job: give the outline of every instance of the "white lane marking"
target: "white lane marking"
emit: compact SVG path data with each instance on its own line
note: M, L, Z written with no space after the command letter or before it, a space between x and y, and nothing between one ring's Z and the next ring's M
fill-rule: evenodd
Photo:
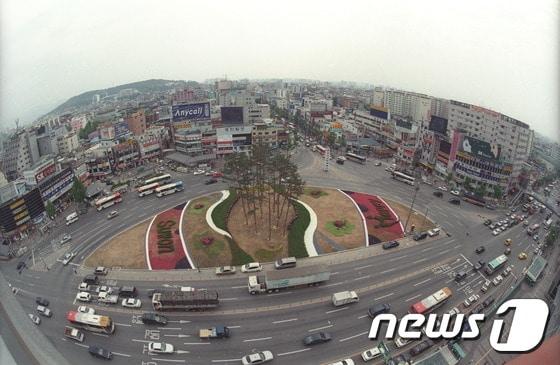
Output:
M278 353L277 356L282 356L289 355L302 352L311 350L311 348L303 348L305 349L296 350L288 352L282 353Z
M355 335L344 338L339 340L339 342L344 342L348 340L356 338L362 336L366 334L368 334L369 331L365 331Z
M336 286L344 284L343 282L338 282L340 283L335 283L322 286L324 287L329 287Z
M404 255L396 257L395 257L391 259L387 260L391 262L394 261L395 261L408 256L409 255Z
M239 359L226 359L214 360L210 360L214 363L225 362L237 362L241 361L241 358L237 358Z
M156 358L152 358L152 360L158 361L171 362L182 363L186 363L186 360L180 360L168 359Z
M429 258L425 258L421 259L418 260L412 262L414 263L419 263L425 261L429 260L427 259Z
M334 326L332 323L331 325L329 325L321 327L308 330L308 332L312 332L324 329L330 328Z
M448 242L441 244L443 245L447 245L452 243L456 241L456 239L453 239Z
M390 269L380 272L380 274L382 274L390 272L397 270L397 268L394 268Z
M422 295L420 294L417 295L412 297L405 300L405 302L408 302L415 299L420 297Z
M182 343L185 345L209 345L212 343L208 342L199 342L195 343Z
M415 285L415 287L423 284L430 281L431 279L429 278L413 285L414 287Z
M359 278L354 278L353 281L356 281L369 278L372 276L370 275L364 275L366 276L357 277Z
M378 300L386 298L391 296L395 294L393 293L393 292L386 295L376 298L374 298L374 301L378 301Z
M448 249L441 251L437 253L437 255L441 255L446 253L450 251L452 249Z
M133 325L129 324L126 324L114 322L115 325L123 326L127 327L131 327Z
M299 319L297 318L292 318L290 319L274 321L271 323L276 324L277 324L289 322L296 321Z
M160 330L182 330L182 328L176 327L156 327Z
M89 346L84 344L73 342L75 345L82 347L88 348Z
M433 249L439 247L437 246L432 246L434 247L429 247L422 250L421 251L421 252L425 252Z
M251 342L260 341L269 340L273 338L271 337L265 337L263 338L251 339L243 340L243 342Z
M327 314L333 313L344 310L348 309L350 307L343 307L343 308L332 310L325 312Z
M235 326L226 326L229 328L241 328L241 326L239 325Z
M446 283L446 284L451 282L455 279L451 278L453 279L450 279L444 282Z
M275 296L284 295L292 293L293 292L280 292L282 293L278 293L268 294L269 298L271 296Z
M238 300L238 298L220 298L221 301L231 301Z
M457 249L461 247L461 245L457 245L452 248Z
M247 287L247 285L243 285L241 286L233 286L230 288L234 289L245 288Z
M110 337L106 334L96 333L91 332L93 333L90 334L103 337Z
M131 340L134 342L139 342L144 343L153 342L151 341L145 340L133 339Z
M358 319L362 319L366 317L368 317L368 315L363 315L356 318Z
M354 270L359 270L373 266L373 264L370 264L362 266L358 267L355 267Z
M131 357L131 355L117 352L112 351L113 354L120 356L127 357Z

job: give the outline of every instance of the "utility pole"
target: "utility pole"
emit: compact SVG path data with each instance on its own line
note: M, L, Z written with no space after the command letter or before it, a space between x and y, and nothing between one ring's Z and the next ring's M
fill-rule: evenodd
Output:
M34 248L32 248L31 252L32 254L32 258L33 266L35 266L35 261L34 252Z
M424 216L423 223L422 222L422 227L424 227L427 215L429 208L429 206L427 206L426 209Z
M405 236L406 234L408 225L411 214L412 214L413 208L417 194L420 188L421 187L417 184L415 184L414 187L414 193L412 201L408 215L405 223L404 230Z

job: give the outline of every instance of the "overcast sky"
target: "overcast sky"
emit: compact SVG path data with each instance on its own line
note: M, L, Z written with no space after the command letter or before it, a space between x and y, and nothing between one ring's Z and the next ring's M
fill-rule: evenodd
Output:
M303 78L334 81L358 81L394 87L467 102L493 109L530 124L536 130L559 140L559 2L555 0L521 1L474 0L456 1L291 1L113 1L49 1L1 0L0 8L0 126L12 126L16 117L27 123L74 95L87 91L152 78L180 79L201 81L225 75L230 79L247 78Z

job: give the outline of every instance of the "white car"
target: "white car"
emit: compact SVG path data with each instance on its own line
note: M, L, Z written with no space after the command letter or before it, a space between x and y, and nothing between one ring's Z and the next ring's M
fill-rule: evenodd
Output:
M364 362L365 361L369 361L381 356L381 353L377 347L375 347L362 352L361 356Z
M64 235L60 241L59 244L61 245L71 240L72 238L73 237L69 234L64 234Z
M68 265L69 262L74 258L75 254L76 253L70 252L65 254L62 260L62 264L64 265Z
M108 294L110 294L114 291L113 290L111 287L104 285L100 286L96 289L96 292L100 293L105 292Z
M95 312L94 308L89 307L85 306L79 306L77 310L79 311L77 312L84 313L94 315L95 313Z
M460 194L461 193L457 190L451 190L450 193L451 194L455 196L459 196Z
M495 285L493 286L497 286L502 282L503 278L501 275L499 275L493 279L492 282Z
M201 175L205 174L205 171L203 170L195 170L193 173L193 175Z
M174 352L174 348L173 345L167 343L159 342L150 342L148 346L148 351L151 353L166 354L170 354Z
M83 282L78 286L78 290L80 291L84 291L85 292L89 291L91 287L90 286L90 285L84 282Z
M258 272L262 271L263 269L262 265L260 263L256 262L252 262L241 266L241 270L243 273Z
M447 312L447 313L451 315L455 315L460 313L460 311L457 307L453 307L452 309Z
M84 302L90 302L91 300L91 296L89 293L85 292L78 292L76 296L76 300Z
M271 361L274 359L272 352L268 351L261 351L244 356L241 360L243 365L249 365L260 364Z
M41 321L41 319L37 316L32 314L28 314L28 315L32 322L36 325L40 325Z
M355 365L354 361L352 359L348 358L348 359L341 360L334 363L328 364L331 365Z
M132 308L140 308L141 306L141 301L140 299L132 298L122 299L122 305L123 307Z
M502 231L498 228L499 229L496 229L493 231L492 232L493 235L496 236L500 234L501 232Z
M537 234L536 233L533 237L534 241L538 241L539 239L539 235Z
M400 337L397 337L394 341L397 348L403 347L411 341L410 339L404 339Z
M40 315L47 317L52 317L52 311L48 308L44 306L40 305L38 305L37 308L36 308Z
M430 230L429 229L428 234L431 238L432 237L439 235L440 231L440 228L434 228Z
M439 186L438 188L439 190L447 192L448 191L447 187L443 186Z

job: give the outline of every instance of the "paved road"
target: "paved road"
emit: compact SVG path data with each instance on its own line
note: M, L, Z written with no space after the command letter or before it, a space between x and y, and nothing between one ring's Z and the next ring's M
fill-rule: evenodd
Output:
M200 279L191 282L167 280L163 274L156 274L162 280L119 280L118 285L132 284L139 288L144 309L150 308L147 289L170 285L191 285L195 287L220 290L221 304L219 310L203 313L171 314L172 323L165 327L149 327L138 323L138 311L94 304L98 312L110 315L117 325L117 332L109 337L87 333L85 344L100 344L115 352L114 363L165 364L172 363L205 364L238 364L240 357L254 350L272 350L276 357L275 363L323 363L356 354L377 343L366 338L370 323L366 315L367 307L379 303L389 303L396 314L405 314L410 305L445 286L449 286L455 294L438 312L443 312L459 304L468 296L478 292L485 278L469 268L479 258L487 262L504 251L504 238L514 239L510 261L518 278L529 261L520 261L515 257L522 251L532 254L532 243L520 224L495 238L482 223L484 217L497 217L500 212L486 210L467 204L456 207L449 204L447 200L433 197L431 187L422 184L416 200L417 208L422 212L429 205L429 216L452 235L371 257L366 253L378 247L366 248L342 254L349 259L335 259L330 255L319 260L331 260L332 278L326 285L313 288L291 290L270 295L250 296L246 288L246 276L239 273L232 277L215 280L202 273ZM26 311L33 312L35 296L40 295L51 299L54 319L44 319L41 328L56 347L70 359L80 359L80 363L98 363L85 354L84 344L79 344L63 339L64 313L76 307L73 300L82 276L74 275L73 267L54 262L48 272L25 271L18 276L13 262L1 267L8 280L21 289L17 296ZM182 175L186 191L160 199L153 197L139 198L128 192L119 208L120 216L110 221L105 220L105 214L92 211L67 229L73 236L73 249L78 251L77 264L100 243L129 226L177 203L221 187L203 185L204 177ZM355 164L349 161L343 166L332 164L328 174L320 171L321 161L316 154L300 150L295 159L308 183L377 193L409 205L412 198L412 187L390 179L382 167ZM232 328L232 337L227 340L201 342L197 337L198 329L222 323ZM332 293L341 290L358 290L361 302L345 307L335 309L329 301ZM151 340L173 343L180 352L170 356L150 356L146 350L146 343ZM328 331L333 335L333 343L307 348L300 343L305 335L321 330ZM468 277L458 283L453 280L454 273L461 270L469 271ZM482 244L487 250L481 255L474 254L474 248ZM543 218L535 214L530 220L537 222Z

